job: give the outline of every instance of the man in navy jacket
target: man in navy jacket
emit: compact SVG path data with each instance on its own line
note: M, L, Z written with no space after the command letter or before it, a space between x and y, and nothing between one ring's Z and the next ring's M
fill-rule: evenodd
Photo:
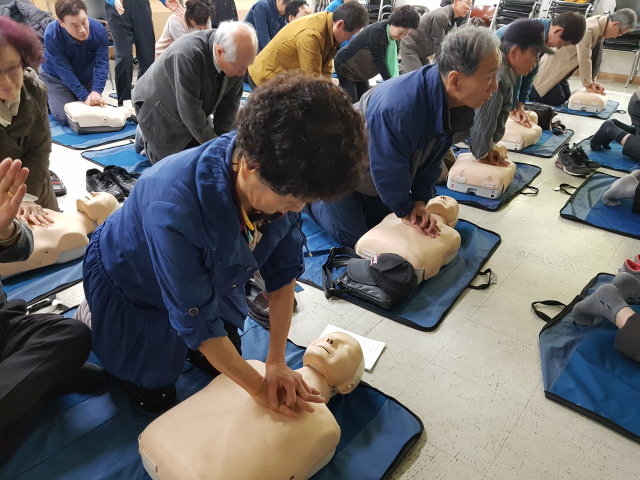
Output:
M258 38L258 54L262 51L273 37L287 24L285 13L285 9L290 0L258 0L249 10L244 20L251 24L256 30Z
M337 202L316 202L310 208L312 215L327 233L344 245L353 246L361 236L393 211L403 222L434 238L439 232L435 221L426 210L426 203L435 196L435 184L440 175L444 156L452 145L454 133L472 127L475 110L488 101L497 88L496 77L500 65L499 42L496 36L487 28L469 27L450 33L443 42L439 64L426 66L413 72L386 81L366 93L355 106L365 117L369 132L369 152L370 168L363 176L357 192Z

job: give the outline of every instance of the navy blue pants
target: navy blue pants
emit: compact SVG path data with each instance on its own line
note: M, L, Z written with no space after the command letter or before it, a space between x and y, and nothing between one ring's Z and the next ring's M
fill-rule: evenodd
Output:
M314 219L331 237L344 246L353 247L366 232L380 223L392 211L381 200L378 196L367 196L356 192L340 200L333 202L327 202L319 201L312 204L310 210Z
M75 93L59 79L51 76L41 71L39 75L47 87L48 89L48 103L49 109L54 118L61 124L65 126L69 125L64 109L64 106L68 103L75 102L79 100ZM92 79L84 86L88 93L91 93L93 84L93 79Z
M548 93L541 97L533 86L530 96L531 101L553 106L559 106L568 101L572 93L567 79L560 82L549 91Z

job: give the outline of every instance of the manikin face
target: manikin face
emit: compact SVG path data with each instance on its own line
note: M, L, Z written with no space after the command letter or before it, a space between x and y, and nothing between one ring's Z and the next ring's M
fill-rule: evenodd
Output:
M89 31L90 29L88 17L85 11L81 10L77 15L66 15L62 20L58 20L61 27L65 29L73 39L81 42L87 40L89 36Z
M23 70L21 58L17 51L10 44L6 44L0 47L0 100L4 101L16 99L20 94L23 83Z
M523 51L520 47L514 46L509 53L509 61L515 77L528 75L533 69L539 61L539 52L535 49L530 47Z
M354 378L363 359L363 354L359 342L349 335L341 332L336 332L324 336L312 342L306 350L303 360L305 366L314 366L322 373L328 384L342 394L350 393L356 386Z
M572 42L561 39L561 36L564 32L564 28L551 25L550 28L548 37L546 43L548 47L559 49L566 46L570 46Z
M76 205L78 211L86 214L88 218L98 223L102 223L106 218L109 215L115 210L118 205L116 198L111 194L104 192L92 192L78 199Z
M444 221L444 223L453 228L454 228L457 223L459 211L459 205L457 201L451 197L445 196L437 196L429 201L427 204L427 211L431 213L436 214L442 217Z
M472 0L457 0L453 3L454 17L457 18L464 17L468 14L472 7Z
M495 54L488 55L481 61L479 67L473 75L467 76L455 71L449 73L448 80L448 85L459 103L475 109L479 108L491 98L493 92L497 90L497 75L501 62L501 57L497 48Z
M408 28L391 25L389 29L389 32L392 39L397 41L407 37L411 32L413 30L410 28Z
M294 17L293 15L289 15L288 22L290 23L297 19L298 19L311 14L312 12L309 6L307 5L302 5L299 9L297 15Z
M338 43L342 43L349 40L361 30L357 29L351 32L346 30L344 27L344 23L343 19L333 23L333 32L334 38Z

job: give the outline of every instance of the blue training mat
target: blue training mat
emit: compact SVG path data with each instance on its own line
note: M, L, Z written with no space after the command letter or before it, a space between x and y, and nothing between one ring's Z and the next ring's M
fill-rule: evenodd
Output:
M128 144L128 145L113 147L100 150L95 150L84 152L80 155L86 159L101 166L114 165L122 167L126 169L131 173L141 173L152 165L147 157L136 153L134 144Z
M612 283L614 276L609 274L601 273L594 278L576 298L542 329L539 340L545 396L597 421L640 443L640 364L614 349L614 340L619 329L609 321L602 319L602 324L591 326L576 325L572 320L572 309L577 302L594 292L600 285ZM640 307L634 305L634 310L640 314Z
M611 117L616 111L620 103L609 99L607 107L599 113L595 113L585 112L573 110L569 110L566 103L560 106L556 106L552 107L559 113L564 113L581 116L592 117L603 119L607 119Z
M439 273L434 277L421 283L414 294L407 300L391 310L386 310L352 296L344 295L343 299L390 319L422 331L433 331L441 322L459 297L478 274L491 274L490 270L480 272L482 266L493 254L500 244L501 240L498 234L481 228L467 221L459 220L455 228L461 234L461 246L455 259L447 265L442 267ZM305 271L299 280L322 290L322 267L326 261L331 247L341 247L313 221L303 213L303 231L307 239L307 245L312 255L305 257ZM337 269L334 279L345 269Z
M452 197L462 204L489 211L496 211L502 206L509 202L519 194L528 195L536 195L538 190L534 187L527 187L541 171L540 167L533 165L524 163L514 162L516 165L516 171L513 180L507 189L496 199L492 199L450 190L444 185L440 185L436 187L438 195L443 195ZM531 188L532 192L524 192L524 188Z
M31 431L21 446L0 472L0 480L16 479L23 480L149 480L138 453L138 436L159 414L142 413L115 384L111 383L96 394L72 394L46 402ZM420 419L398 402L362 382L350 395L334 397L328 405L341 428L341 439L331 463L311 478L315 480L375 480L388 478L412 446L417 442L424 428ZM248 317L242 337L243 358L266 360L270 333ZM199 391L211 381L211 377L186 362L185 367L176 385L179 402ZM285 360L291 368L300 368L305 349L288 341ZM92 355L88 360L97 363L97 359Z
M55 120L53 116L49 114L49 118L52 138L53 142L73 149L82 150L93 147L115 142L134 137L136 132L137 124L133 122L128 121L122 130L116 132L85 134L87 135L79 135L70 127L63 126Z
M82 258L62 264L54 265L34 270L13 276L7 279L2 280L4 292L7 294L7 300L22 299L29 303L40 297L49 295L55 291L63 290L81 281L82 279Z
M633 199L620 199L621 205L617 206L608 206L603 203L602 196L618 178L604 173L595 173L592 177L588 178L572 195L560 212L561 217L590 225L608 231L633 238L640 239L640 215L635 214L631 211Z
M522 154L547 158L553 157L574 135L574 131L568 128L565 133L561 135L555 135L549 130L543 130L540 140L534 145L532 145L518 152Z
M590 144L591 136L579 143L578 146L581 146L590 159L599 163L604 167L614 170L629 173L640 169L640 162L622 154L623 149L622 145L614 141L610 143L611 150L592 151Z

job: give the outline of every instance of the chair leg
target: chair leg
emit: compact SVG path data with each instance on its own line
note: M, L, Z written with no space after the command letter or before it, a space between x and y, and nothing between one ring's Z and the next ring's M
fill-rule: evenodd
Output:
M640 57L640 48L636 53L634 61L632 65L630 73L627 81L625 87L626 89L629 85L629 84L633 79L635 72L636 72Z

